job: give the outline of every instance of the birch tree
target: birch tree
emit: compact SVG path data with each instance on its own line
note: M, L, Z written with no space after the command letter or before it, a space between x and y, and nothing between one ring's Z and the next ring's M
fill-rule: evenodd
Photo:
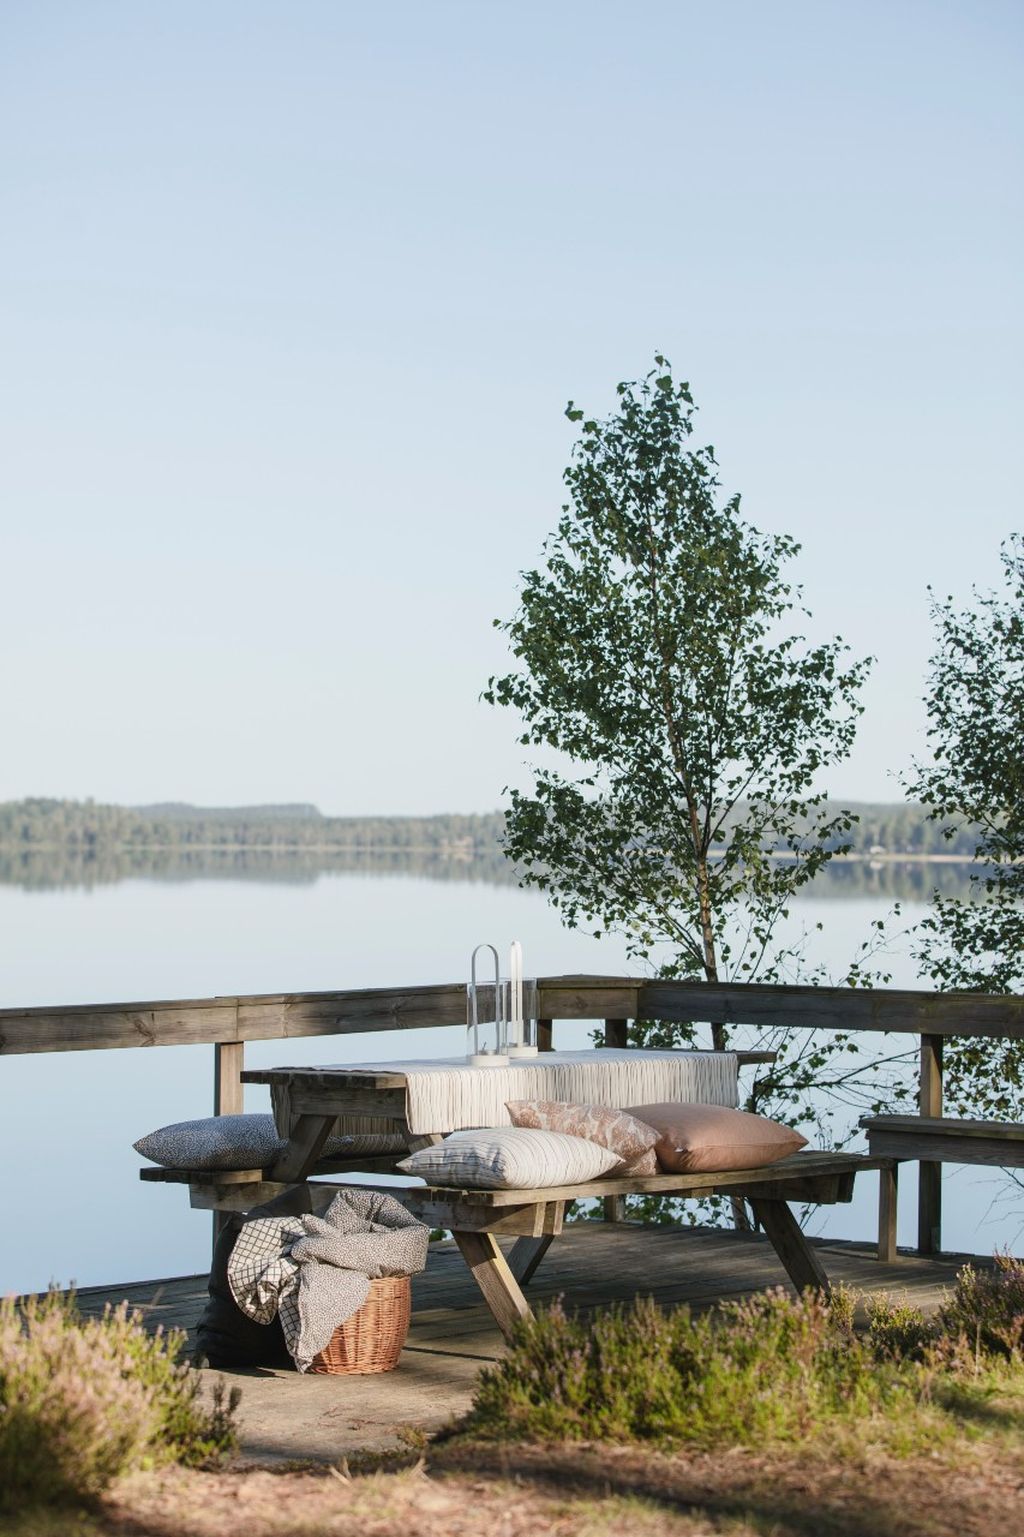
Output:
M515 669L490 679L484 698L519 714L524 747L549 749L529 791L511 791L504 843L525 884L544 891L569 927L624 934L630 956L662 976L706 981L792 979L799 958L778 936L793 897L847 844L853 814L828 809L821 776L849 754L861 708L859 695L871 659L852 660L841 638L807 639L808 610L786 570L800 547L787 535L762 533L742 517L739 497L723 495L714 448L694 444L694 404L688 383L674 381L670 365L660 355L646 378L618 385L618 409L604 421L569 403L566 414L580 431L564 481L568 498L536 568L522 573L519 610L499 626L508 638ZM760 1085L767 1099L807 1119L807 1090L835 1054L856 1051L848 1038L810 1041L802 1031L798 1043L777 1042L787 1060ZM652 1045L695 1038L692 1027L650 1024L635 1037ZM721 1049L730 1037L725 1024L712 1023L712 1044ZM835 1083L849 1075L837 1065Z

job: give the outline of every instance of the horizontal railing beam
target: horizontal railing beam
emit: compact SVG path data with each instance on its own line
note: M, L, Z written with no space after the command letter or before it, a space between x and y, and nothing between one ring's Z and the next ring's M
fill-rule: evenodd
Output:
M640 986L640 1016L665 1020L719 1020L727 1024L743 1024L774 1028L787 1027L967 1036L1024 1037L1024 997L1019 996L837 987L651 982Z
M464 1025L465 989L463 982L413 987L0 1010L0 1055L48 1052L271 1040ZM892 990L672 982L620 977L563 976L538 979L540 1019L715 1021L767 1028L797 1027L860 1031L890 1031L922 1035L1024 1038L1024 997Z
M399 989L375 989L343 992L70 1007L53 1009L0 1010L0 1055L61 1051L236 1042L460 1025L465 1023L465 985L453 984Z

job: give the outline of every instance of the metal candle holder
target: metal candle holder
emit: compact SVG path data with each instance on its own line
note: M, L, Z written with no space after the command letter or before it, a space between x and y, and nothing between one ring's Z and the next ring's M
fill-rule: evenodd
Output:
M507 1066L509 1062L507 1051L507 1031L505 1006L505 990L500 975L500 964L497 950L492 944L477 945L471 956L471 975L467 990L467 1063L473 1067ZM488 1021L481 1022L479 1015L479 985L477 979L477 956L481 950L490 950L494 963L494 980L493 984L494 1002L493 1045L488 1044L485 1032Z

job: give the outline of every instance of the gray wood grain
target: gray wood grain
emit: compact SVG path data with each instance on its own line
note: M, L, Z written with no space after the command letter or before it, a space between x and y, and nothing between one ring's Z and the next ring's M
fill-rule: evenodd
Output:
M0 1010L0 1054L216 1043L463 1025L465 1021L464 983L408 987L138 1002ZM1024 997L897 990L686 983L598 977L539 978L539 1044L547 1044L552 1019L626 1020L637 1017L704 1021L711 1019L769 1027L822 1028L950 1035L1024 1037Z

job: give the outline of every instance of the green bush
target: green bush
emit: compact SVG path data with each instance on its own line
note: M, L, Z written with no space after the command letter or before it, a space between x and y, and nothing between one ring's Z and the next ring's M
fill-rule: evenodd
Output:
M132 1469L169 1461L198 1465L214 1461L235 1444L234 1413L239 1397L236 1389L226 1401L221 1386L209 1411L198 1402L199 1378L180 1360L186 1337L178 1331L148 1335L127 1305L107 1310L101 1319L81 1319L73 1300L54 1292L16 1307L12 1298L0 1301L0 1497L8 1504L86 1499L100 1493L117 1476Z
M568 1316L559 1305L519 1326L512 1350L482 1376L466 1430L492 1437L679 1441L711 1446L804 1437L819 1420L863 1415L908 1395L910 1389L895 1366L877 1360L868 1342L860 1339L821 1299L809 1294L796 1301L775 1290L695 1318L685 1306L665 1314L650 1300L601 1313L590 1323Z
M641 1441L662 1441L711 1447L802 1439L872 1420L905 1449L942 1433L959 1434L943 1411L1007 1388L1019 1399L1024 1361L1024 1262L999 1258L993 1271L961 1271L954 1291L931 1321L911 1304L884 1296L864 1298L839 1287L829 1302L810 1292L795 1300L781 1290L762 1293L695 1318L685 1306L665 1313L650 1299L598 1313L589 1321L567 1315L559 1304L519 1325L507 1356L482 1374L470 1414L459 1431L485 1438ZM866 1306L867 1329L855 1329L858 1301Z
M963 1341L977 1353L1004 1357L1011 1360L1024 1360L1024 1260L1012 1258L1007 1254L996 1254L994 1268L978 1272L968 1265L959 1272L953 1293L944 1303L937 1316L938 1328L946 1337Z
M923 1360L935 1340L935 1327L929 1324L921 1310L904 1299L896 1301L884 1292L867 1298L866 1305L868 1317L868 1339L873 1352L879 1359L910 1360Z

